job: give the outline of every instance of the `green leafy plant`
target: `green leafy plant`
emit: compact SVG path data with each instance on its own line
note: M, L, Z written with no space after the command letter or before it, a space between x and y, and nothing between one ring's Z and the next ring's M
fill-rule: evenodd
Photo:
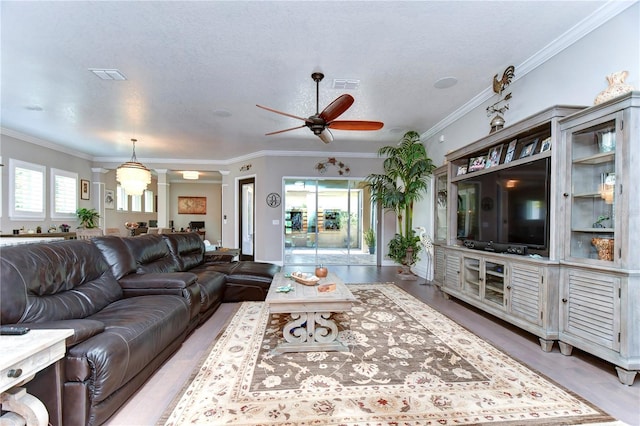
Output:
M417 254L420 250L419 241L412 226L413 218L414 203L422 199L426 192L429 185L429 179L435 167L432 161L427 155L425 147L420 141L420 135L414 131L406 132L398 145L381 147L378 151L378 155L387 157L383 161L384 174L371 174L366 177L366 185L371 189L371 201L381 204L383 208L390 209L395 212L398 223L398 232L389 244L389 257L400 264L406 265L406 249L410 248L414 251L410 258L412 265L417 259Z
M389 243L388 247L389 251L388 256L397 263L403 265L412 265L417 261L418 253L420 249L419 244L420 239L417 237L412 229L410 236L403 236L399 234L395 234L394 238Z
M80 208L75 212L80 220L80 223L82 227L89 229L97 227L97 221L100 216L98 212L94 209Z
M371 227L364 232L363 237L364 235L364 240L368 247L375 247L376 243L376 238L374 230Z

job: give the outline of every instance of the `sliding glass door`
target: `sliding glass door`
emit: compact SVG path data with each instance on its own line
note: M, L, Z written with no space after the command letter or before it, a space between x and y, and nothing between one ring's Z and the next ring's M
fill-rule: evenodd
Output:
M376 265L376 254L371 254L363 239L363 232L375 224L368 193L361 181L349 179L285 179L284 206L284 265Z

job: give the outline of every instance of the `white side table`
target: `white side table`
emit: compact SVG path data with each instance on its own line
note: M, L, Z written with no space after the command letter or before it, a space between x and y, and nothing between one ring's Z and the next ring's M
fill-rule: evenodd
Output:
M39 400L25 391L21 386L33 378L35 374L64 357L66 351L65 339L73 334L73 330L62 329L64 330L32 330L25 335L17 336L0 336L0 401L3 410L9 412L0 418L0 424L5 425L36 425L48 426L49 415L43 403Z

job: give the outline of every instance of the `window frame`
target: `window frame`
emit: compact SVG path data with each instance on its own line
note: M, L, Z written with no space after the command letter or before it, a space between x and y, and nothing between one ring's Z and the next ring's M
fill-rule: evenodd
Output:
M47 178L46 171L46 166L15 159L9 159L9 216L10 220L25 220L34 221L38 220L43 221L46 217L46 200L47 202L46 191ZM16 169L19 168L25 169L40 173L42 176L42 185L41 190L42 198L40 201L40 211L29 212L23 211L17 211L15 206L16 198Z
M50 201L51 199L50 208L50 216L52 220L61 219L76 219L77 217L76 211L79 207L79 203L78 199L79 195L79 180L78 173L68 171L54 168L50 168ZM56 211L56 177L59 176L74 179L74 192L75 206L72 212L60 213Z

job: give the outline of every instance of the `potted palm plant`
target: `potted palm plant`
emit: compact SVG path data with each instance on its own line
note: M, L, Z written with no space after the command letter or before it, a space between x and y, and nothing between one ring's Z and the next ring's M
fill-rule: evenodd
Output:
M94 209L80 208L76 211L77 216L80 220L81 227L88 229L97 227L97 221L100 216L98 212Z
M425 147L420 141L420 135L413 130L405 133L402 139L398 145L381 147L378 151L379 156L385 156L383 164L384 174L371 174L366 177L366 184L371 190L371 200L379 204L384 208L393 210L397 218L397 232L394 237L389 243L389 251L388 256L397 263L404 266L405 272L416 262L419 250L419 238L415 233L412 225L413 219L414 203L422 198L426 193L429 183L429 179L435 167L432 161L427 155Z
M374 230L371 227L364 232L364 240L368 247L370 255L371 254L375 254L376 238Z

